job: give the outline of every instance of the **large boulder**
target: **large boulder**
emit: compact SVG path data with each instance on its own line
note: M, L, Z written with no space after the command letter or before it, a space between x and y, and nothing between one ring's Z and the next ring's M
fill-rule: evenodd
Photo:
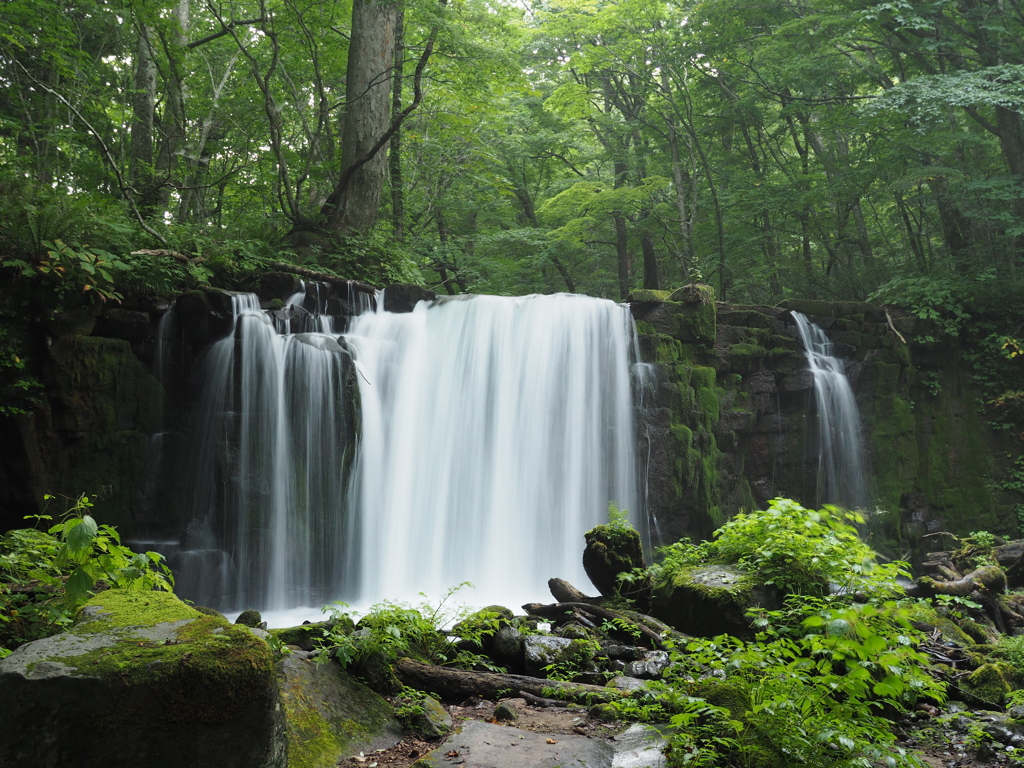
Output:
M169 593L108 590L89 600L71 631L24 645L0 662L0 695L5 717L0 734L0 768L138 768L179 768L285 768L286 760L285 734L270 647L245 627L232 625L221 617L200 614Z
M583 555L583 564L587 575L603 597L623 596L635 600L641 609L645 609L649 600L650 588L649 580L645 577L631 583L624 583L618 578L623 574L646 567L640 536L635 529L622 525L599 525L585 533L586 544Z
M747 612L750 608L779 609L782 604L782 596L777 589L763 584L752 574L735 565L706 565L678 569L668 581L655 587L651 603L651 614L683 632L701 637L713 637L724 633L745 639L753 634Z
M284 657L278 665L278 679L283 709L286 717L288 744L288 766L304 768L332 768L351 756L388 748L401 740L403 733L392 706L380 696L346 672L335 661L319 664L308 658L308 654L301 652Z

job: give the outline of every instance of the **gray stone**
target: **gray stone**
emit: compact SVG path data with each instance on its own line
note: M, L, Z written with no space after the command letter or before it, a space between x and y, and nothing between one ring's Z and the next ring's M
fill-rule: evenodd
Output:
M430 302L436 298L435 293L418 285L408 284L393 284L385 288L383 298L385 311L398 313L403 312L411 312L419 301Z
M666 741L652 728L636 725L612 738L603 739L572 735L539 733L477 721L467 721L461 729L452 735L439 747L415 763L413 768L445 768L457 766L474 766L492 768L522 768L526 766L583 766L595 768L660 768L666 764L662 751Z
M453 720L450 714L435 700L429 696L423 698L421 704L422 712L412 717L411 722L413 731L422 738L428 740L434 740L442 737L452 729Z
M573 641L565 638L543 635L531 635L525 637L523 642L524 656L524 664L527 675L538 677L545 677L544 668L557 662L561 654L571 646Z
M276 688L269 647L242 627L234 627L218 617L201 616L168 593L129 593L112 589L94 597L84 614L85 621L69 632L24 645L0 663L0 697L4 711L4 727L0 729L0 768L138 768L176 768L183 765L199 768L284 768L286 761L285 727Z
M346 672L335 661L324 664L290 655L283 658L277 665L277 678L283 710L288 724L288 744L289 764L307 766L311 768L331 768L352 755L390 747L402 738L403 732L392 707L388 702Z
M669 656L667 652L661 651L651 651L641 660L630 662L625 667L625 675L636 678L650 680L661 678L665 670L669 665Z
M508 667L510 671L521 669L523 662L523 635L514 627L507 625L499 628L496 633L485 641L485 650L492 659L501 665Z
M510 703L506 701L502 701L497 704L494 711L494 717L496 720L504 722L518 720L518 714L514 706Z
M759 582L755 575L737 566L727 565L715 565L679 569L668 582L658 585L653 596L651 614L683 632L704 637L713 637L720 634L729 634L740 638L753 637L747 613L750 608L759 607L774 610L781 607L782 598L777 589Z

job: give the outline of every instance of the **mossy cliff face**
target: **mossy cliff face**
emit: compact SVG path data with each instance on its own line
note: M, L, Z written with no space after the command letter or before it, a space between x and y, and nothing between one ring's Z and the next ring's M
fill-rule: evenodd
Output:
M172 538L195 513L180 501L181 467L194 449L186 433L196 388L190 384L197 362L209 344L232 331L232 300L237 291L206 286L183 294L174 301L146 296L129 296L119 307L97 307L90 322L40 326L32 343L34 373L43 384L37 409L27 415L0 419L0 440L7 448L0 455L0 531L21 526L25 515L42 512L44 493L74 497L85 492L94 504L93 513L100 522L115 525L127 539L139 533ZM306 311L330 314L339 327L368 303L372 287L334 277L268 272L251 285L232 286L240 290L257 292L263 308L278 309L307 282ZM346 389L354 399L356 388L353 370L347 370ZM278 321L290 316L294 331L299 330L297 313L280 313ZM63 512L52 504L46 511L51 515ZM354 440L355 421L345 427ZM345 473L353 457L343 456Z
M720 509L719 454L715 433L719 416L713 348L715 340L716 310L711 289L706 286L689 286L666 296L653 291L635 292L630 297L639 334L643 359L653 364L652 376L648 377L641 401L639 452L647 458L648 509L652 519L659 521L657 533L665 542L695 532L708 533L721 521Z
M236 766L240 768L285 768L284 727L277 696L273 663L268 645L244 627L228 624L223 618L199 614L167 593L109 591L94 597L84 608L79 623L72 631L25 645L0 662L0 697L5 703L5 727L0 735L0 764L26 768L70 765L111 768L134 766Z
M990 431L978 409L978 396L956 340L935 336L915 318L897 316L869 303L789 301L778 307L709 305L710 289L691 287L685 292L635 292L631 297L643 359L653 368L640 413L640 453L648 455L649 508L664 544L681 536L706 537L727 515L761 506L777 496L792 497L807 506L817 506L817 454L813 444L813 382L789 317L792 310L802 312L829 334L845 364L861 413L873 504L869 533L878 548L897 555L923 547L924 535L940 530L962 533L983 529L1006 535L1019 534L1014 506L1024 501L1009 493L995 494L992 490L1007 462L1001 436ZM716 321L713 336L706 331L710 320Z
M84 492L92 498L104 522L123 526L139 511L141 484L150 454L151 436L159 430L163 397L162 388L134 353L127 340L70 335L56 338L49 347L50 363L46 380L47 397L34 413L17 418L17 438L23 448L23 463L33 495L39 500L44 492L74 497Z

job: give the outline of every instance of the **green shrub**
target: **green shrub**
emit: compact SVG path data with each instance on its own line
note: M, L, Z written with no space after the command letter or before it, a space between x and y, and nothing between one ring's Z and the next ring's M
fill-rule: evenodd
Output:
M468 667L481 666L495 670L499 669L484 656L465 650L465 643L481 646L483 637L497 631L501 618L497 612L477 611L472 613L473 621L463 621L463 637L456 637L448 633L447 628L468 617L470 612L464 608L451 606L451 599L463 586L471 586L466 582L449 590L436 607L425 604L415 607L404 603L384 602L377 604L355 624L346 604L336 603L327 607L331 614L331 627L324 638L318 640L319 660L324 662L333 655L345 668L376 657L389 665L405 656L427 663Z
M860 514L828 505L820 510L806 509L792 500L779 498L771 501L768 510L738 514L715 532L715 539L697 553L710 562L737 563L759 574L766 583L774 585L786 594L824 595L836 588L843 590L892 590L897 576L906 575L906 566L900 563L882 565L876 564L874 551L860 539L855 525L864 523Z
M73 500L62 520L44 532L34 529L15 529L0 537L0 656L4 656L20 644L56 633L71 623L79 607L100 587L132 590L173 590L173 577L162 556L156 552L136 553L121 544L118 532L111 526L97 524L88 511L92 505L88 497L83 495ZM38 520L50 520L49 516L39 515Z

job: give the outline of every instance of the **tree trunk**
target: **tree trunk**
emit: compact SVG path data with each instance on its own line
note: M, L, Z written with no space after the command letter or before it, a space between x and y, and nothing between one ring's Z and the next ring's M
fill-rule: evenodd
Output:
M391 124L391 79L399 13L399 3L386 0L354 0L346 82L346 103L342 132L342 151L341 174L338 184L328 197L322 210L328 230L335 235L355 232L366 234L372 229L377 217L386 171L386 155L374 148Z
M153 136L156 105L156 83L157 71L147 26L140 21L138 25L138 35L136 52L134 90L131 97L132 111L131 138L129 164L129 184L135 191L139 209L145 215L151 214L156 203L153 186Z
M400 243L404 241L405 229L404 185L401 161L402 129L400 125L395 131L390 141L388 161L389 165L389 181L391 189L391 209L392 227L395 240ZM392 120L398 120L403 108L403 70L405 50L404 43L404 10L399 9L396 23L393 78L392 83Z

